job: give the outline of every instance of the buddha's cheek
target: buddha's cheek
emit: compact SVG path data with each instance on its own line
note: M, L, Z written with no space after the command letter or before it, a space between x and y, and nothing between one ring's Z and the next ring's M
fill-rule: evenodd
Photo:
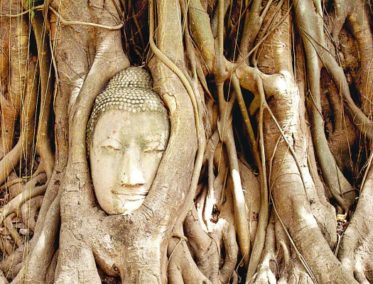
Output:
M147 153L143 154L142 161L142 171L144 175L146 182L146 188L149 190L154 179L156 175L162 156L162 152L156 152L154 153Z
M96 197L99 204L103 210L109 214L120 214L123 209L122 209L123 200L117 195L112 192L112 189L119 185L117 180L118 174L118 162L116 157L111 157L94 150L91 154L90 158L91 164L91 171L93 184Z

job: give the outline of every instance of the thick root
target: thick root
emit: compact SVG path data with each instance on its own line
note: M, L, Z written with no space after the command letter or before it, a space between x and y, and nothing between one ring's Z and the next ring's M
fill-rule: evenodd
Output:
M368 281L373 281L372 273L373 253L373 234L371 229L373 225L373 218L371 213L373 209L373 168L369 167L367 177L363 186L360 198L350 224L347 228L343 237L339 254L339 258L345 270L346 270L354 274L359 283L368 283Z
M210 284L212 283L199 269L195 263L191 255L188 247L185 242L181 239L176 238L172 238L169 243L168 250L169 257L168 272L168 279L169 283L176 284L183 283L190 284L194 283L199 284Z
M21 207L20 213L23 221L26 226L33 231L34 231L36 223L37 218L37 214L42 204L44 196L37 196L25 202Z

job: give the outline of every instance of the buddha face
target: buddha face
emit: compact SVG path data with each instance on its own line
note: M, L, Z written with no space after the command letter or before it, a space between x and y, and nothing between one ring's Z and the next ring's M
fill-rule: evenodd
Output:
M91 172L95 194L99 204L104 211L109 214L127 214L140 207L144 200L150 188L155 176L164 151L167 145L169 134L169 122L166 113L154 112L131 112L120 110L108 110L100 116L94 129L90 146L90 155Z

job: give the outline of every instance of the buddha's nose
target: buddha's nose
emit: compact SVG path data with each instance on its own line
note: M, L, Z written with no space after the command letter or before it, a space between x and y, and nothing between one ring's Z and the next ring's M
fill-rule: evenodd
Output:
M120 181L122 186L128 186L133 187L140 186L145 184L145 180L143 172L141 166L140 156L140 152L136 149L128 149L126 154L124 155L123 160L121 172Z

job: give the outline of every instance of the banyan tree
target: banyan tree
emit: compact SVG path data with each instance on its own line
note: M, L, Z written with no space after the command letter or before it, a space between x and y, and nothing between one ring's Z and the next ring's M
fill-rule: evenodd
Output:
M319 283L373 283L373 76L372 5L368 0L115 0L0 0L0 283Z

